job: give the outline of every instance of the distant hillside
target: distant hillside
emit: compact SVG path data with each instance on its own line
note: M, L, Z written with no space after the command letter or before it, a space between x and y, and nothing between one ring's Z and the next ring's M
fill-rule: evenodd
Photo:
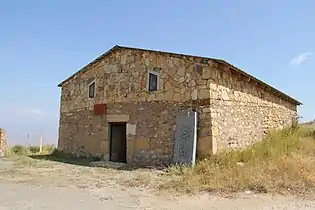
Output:
M314 126L315 128L315 120L312 121L304 123L301 123L301 125L306 126Z

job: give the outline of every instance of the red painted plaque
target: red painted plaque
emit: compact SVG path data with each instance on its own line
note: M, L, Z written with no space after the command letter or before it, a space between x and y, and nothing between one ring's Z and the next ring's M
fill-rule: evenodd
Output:
M94 115L105 115L107 110L107 105L105 104L95 104L94 107Z

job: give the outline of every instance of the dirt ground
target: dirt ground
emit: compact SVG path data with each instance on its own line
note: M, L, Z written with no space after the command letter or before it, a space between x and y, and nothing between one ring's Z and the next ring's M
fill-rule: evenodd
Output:
M122 170L82 166L51 161L39 160L23 157L25 158L0 158L0 210L15 209L31 209L36 210L43 209L47 209L51 210L56 209L108 209L112 210L127 209L147 209L153 210L162 209L169 210L228 209L246 209L250 210L257 209L315 209L315 200L289 196L256 195L250 192L222 196L210 194L188 195L177 195L173 192L159 191L156 189L159 183L166 179L162 172L147 169L129 170Z

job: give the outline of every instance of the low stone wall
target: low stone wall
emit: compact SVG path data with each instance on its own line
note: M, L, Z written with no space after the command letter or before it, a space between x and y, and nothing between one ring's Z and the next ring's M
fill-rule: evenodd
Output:
M3 157L5 153L7 146L7 142L6 133L4 129L0 128L0 157Z

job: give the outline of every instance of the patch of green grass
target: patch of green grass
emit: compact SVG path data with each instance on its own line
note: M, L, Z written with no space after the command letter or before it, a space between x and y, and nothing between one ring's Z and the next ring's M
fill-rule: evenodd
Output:
M42 150L40 153L40 147L38 146L31 146L33 145L27 146L19 145L15 145L10 147L6 150L6 155L9 156L15 155L20 156L40 155L47 155L52 154L54 153L56 149L54 145L44 145L42 146Z
M17 155L22 155L20 156L25 155L26 155L27 151L27 148L21 145L14 145L14 146L10 148L10 153Z
M28 149L30 153L34 154L38 154L40 151L40 147L38 146L29 146Z

